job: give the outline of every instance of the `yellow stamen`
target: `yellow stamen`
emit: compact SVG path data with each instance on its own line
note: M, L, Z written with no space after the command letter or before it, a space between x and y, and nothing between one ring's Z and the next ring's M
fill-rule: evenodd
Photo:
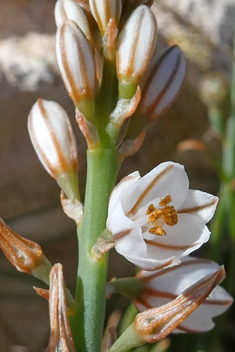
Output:
M178 220L178 217L177 212L174 207L175 206L171 206L167 205L172 201L171 195L168 195L160 201L159 204L161 208L160 209L156 209L153 204L150 204L147 210L146 215L150 215L149 216L148 222L151 222L153 226L149 229L149 233L157 235L162 236L166 235L166 231L162 228L165 224L169 226L173 226L177 224Z

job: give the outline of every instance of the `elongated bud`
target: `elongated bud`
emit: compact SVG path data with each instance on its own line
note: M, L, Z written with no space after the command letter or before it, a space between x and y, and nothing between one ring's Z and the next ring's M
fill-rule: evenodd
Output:
M77 199L79 198L78 191L78 182L77 177L78 163L76 146L76 142L68 116L61 106L55 102L39 99L34 105L29 115L28 122L28 127L31 140L37 154L41 162L47 171L58 183L68 198Z
M44 255L40 246L36 243L32 241L26 239L22 237L17 234L6 225L4 221L0 217L0 247L8 259L11 263L18 271L28 273L48 284L49 284L49 273L51 268L51 264Z
M76 352L68 320L67 313L66 299L65 294L63 273L61 264L55 264L51 270L50 275L49 305L50 325L50 338L48 347L47 352L63 351L68 352Z
M55 21L58 28L62 23L68 21L66 20L71 20L75 22L82 31L90 43L91 41L92 43L92 36L89 24L88 19L85 12L76 0L57 0L55 7Z
M122 1L120 0L91 0L89 1L92 14L95 19L97 23L102 36L104 35L108 24L111 18L115 19L116 24L118 23L121 15L122 7Z
M130 90L135 91L136 87L143 77L152 55L155 45L157 37L157 24L155 16L147 6L142 5L137 7L125 24L119 37L118 48L116 56L117 68L117 75L119 82L119 94L124 98L128 98L126 90Z
M96 89L97 83L94 56L89 43L84 35L77 25L72 21L67 21L57 28L56 41L56 49L57 59L62 78L68 93L74 103L85 115L89 119L92 114L93 101L94 101L96 94Z
M137 346L147 343L154 343L164 338L169 334L192 313L197 309L200 304L204 301L211 292L225 277L225 271L222 265L214 274L206 276L187 289L175 299L173 301L158 308L149 309L144 312L137 315L134 322L121 336L114 344L111 348L109 352L122 352Z
M141 101L138 107L138 112L146 115L148 119L153 120L157 118L171 106L175 101L182 87L185 77L186 66L183 53L179 47L175 45L165 50L158 59L154 51L150 64L147 70L144 78L140 85L142 94L141 95Z

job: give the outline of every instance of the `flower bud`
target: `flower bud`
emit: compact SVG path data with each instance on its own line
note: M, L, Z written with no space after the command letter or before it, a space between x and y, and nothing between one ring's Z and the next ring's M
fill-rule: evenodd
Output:
M143 80L140 85L142 94L140 103L138 107L138 113L146 115L148 119L153 120L157 118L171 106L175 101L182 87L184 81L186 68L185 65L185 61L183 53L178 46L175 45L164 50L160 57L154 54L153 55Z
M141 5L135 9L125 24L120 35L118 43L118 48L116 56L117 68L117 76L119 81L119 93L127 84L136 85L141 81L149 63L155 46L157 35L157 24L155 16L147 6ZM120 88L121 83L121 90Z
M51 268L51 264L44 255L40 246L36 243L32 241L26 239L20 236L10 229L0 217L0 247L8 259L11 263L18 271L28 273L48 284L49 282L49 273Z
M50 275L49 305L50 325L50 338L48 347L47 352L63 351L76 352L68 320L64 283L63 273L61 264L55 264L51 270Z
M78 163L76 146L76 142L68 116L61 106L55 102L39 99L34 105L29 115L28 122L28 127L31 140L37 154L41 162L47 171L58 183L68 198L78 199L78 186L77 177Z
M77 107L81 109L81 104L86 105L87 110L94 99L96 95L96 86L97 82L94 55L89 43L84 35L77 25L72 21L66 21L57 29L56 40L56 49L57 59L62 78L69 95Z
M68 21L66 20L71 20L75 22L79 27L82 31L90 43L92 41L92 37L90 28L88 20L84 10L82 8L76 0L57 0L55 7L55 19L57 27L59 27L62 23Z
M116 24L118 23L121 15L122 7L122 1L120 0L90 0L90 6L92 14L96 21L98 25L100 31L102 35L104 35L106 30L106 28L111 18L115 19Z

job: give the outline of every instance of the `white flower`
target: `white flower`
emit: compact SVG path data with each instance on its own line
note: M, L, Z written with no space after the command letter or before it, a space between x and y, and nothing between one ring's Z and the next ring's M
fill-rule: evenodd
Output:
M194 284L206 276L211 275L217 271L219 267L219 265L211 261L190 257L182 258L182 263L178 266L161 270L154 272L150 272L142 271L137 274L137 278L143 281L145 288L140 297L139 297L133 301L139 311L143 311L147 309L160 307L172 301L186 289ZM214 326L213 318L224 313L232 303L233 299L221 286L217 286L203 303L187 318L174 330L174 333L191 332L201 332L211 330Z
M128 260L144 270L155 270L168 266L172 266L180 262L179 258L187 255L198 248L209 239L210 233L205 224L212 218L218 201L217 197L204 192L189 189L189 181L183 166L172 162L166 162L159 165L146 175L142 179L137 171L124 178L114 189L111 195L109 204L108 215L106 226L113 236L116 250Z

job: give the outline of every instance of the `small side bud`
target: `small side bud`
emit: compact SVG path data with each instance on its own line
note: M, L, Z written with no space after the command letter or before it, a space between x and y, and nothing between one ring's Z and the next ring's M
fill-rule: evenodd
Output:
M28 122L28 127L31 140L35 150L41 162L47 171L57 182L68 198L75 199L79 199L77 174L78 166L76 143L75 139L69 119L66 113L60 105L55 102L39 99L34 105L29 115Z
M18 271L31 274L33 276L41 280L47 284L49 284L49 273L52 267L49 261L44 255L40 246L36 243L32 241L26 239L20 236L8 227L2 219L0 219L0 247L8 259L11 263Z
M116 23L118 23L121 15L122 7L122 1L120 0L91 0L89 1L92 14L96 21L98 25L100 32L102 36L105 34L107 26L111 18L114 18Z
M157 118L171 106L175 101L182 87L185 77L186 65L183 53L178 46L175 45L164 50L159 58L155 51L146 72L143 80L140 85L142 94L141 97L141 101L138 107L138 112L147 116L148 119L153 120Z
M68 93L76 106L85 114L86 118L91 119L93 116L93 105L97 90L97 81L94 54L88 41L78 26L72 21L68 21L61 24L57 30L56 39L56 49L57 59L62 78Z
M50 327L50 338L48 347L46 352L65 351L72 352L76 352L67 316L68 310L66 305L65 288L62 268L62 264L55 264L51 270L50 275L49 303Z
M76 0L57 0L55 7L55 21L58 28L62 23L68 21L66 20L71 20L75 22L82 31L88 40L88 41L92 43L92 36L88 19L85 12Z
M135 9L125 24L120 35L118 42L118 47L116 56L117 70L117 75L119 82L119 95L125 98L130 90L135 92L137 85L142 79L149 63L156 43L157 35L157 24L155 16L147 6L141 5Z

